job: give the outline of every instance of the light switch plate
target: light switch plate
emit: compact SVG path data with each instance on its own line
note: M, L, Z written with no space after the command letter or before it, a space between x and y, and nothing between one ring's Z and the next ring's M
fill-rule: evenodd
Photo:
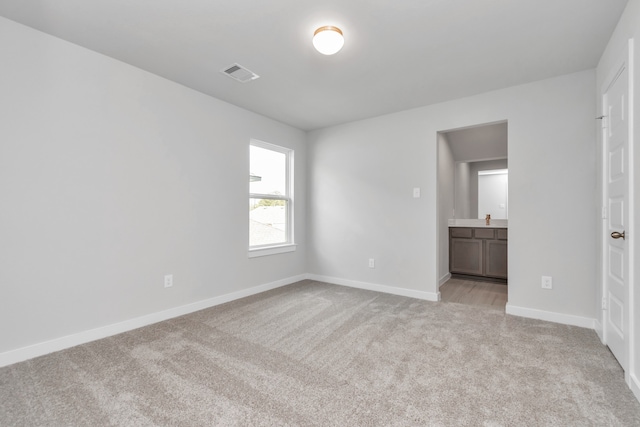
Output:
M173 285L173 275L171 274L169 274L164 276L164 287L167 288L172 287Z

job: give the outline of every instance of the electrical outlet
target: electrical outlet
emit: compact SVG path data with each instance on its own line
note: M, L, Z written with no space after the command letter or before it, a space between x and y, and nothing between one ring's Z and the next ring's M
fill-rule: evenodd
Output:
M369 258L369 268L375 268L375 261L372 257L370 260Z
M541 283L541 287L544 289L552 289L552 277L550 276L542 276Z
M164 287L167 288L172 287L173 285L173 275L171 274L169 274L164 276Z

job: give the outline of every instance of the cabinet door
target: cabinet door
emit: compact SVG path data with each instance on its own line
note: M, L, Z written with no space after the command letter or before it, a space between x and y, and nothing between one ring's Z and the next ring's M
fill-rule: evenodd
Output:
M469 239L451 238L450 253L450 272L454 273L474 275L483 275L483 240Z
M487 276L506 279L508 277L507 266L507 240L487 240L485 243L485 248L486 252L485 257L485 275Z

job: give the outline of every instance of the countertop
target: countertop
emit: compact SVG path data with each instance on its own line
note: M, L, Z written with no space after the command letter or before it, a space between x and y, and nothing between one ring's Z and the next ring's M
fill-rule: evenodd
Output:
M508 228L508 220L504 219L490 219L490 225L487 226L485 219L448 219L448 227L464 227L487 228Z

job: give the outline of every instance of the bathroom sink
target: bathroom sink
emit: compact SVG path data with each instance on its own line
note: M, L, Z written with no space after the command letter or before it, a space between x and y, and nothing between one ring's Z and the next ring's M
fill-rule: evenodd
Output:
M476 227L499 228L508 228L508 219L491 219L489 227L486 223L485 219L448 219L448 227Z

